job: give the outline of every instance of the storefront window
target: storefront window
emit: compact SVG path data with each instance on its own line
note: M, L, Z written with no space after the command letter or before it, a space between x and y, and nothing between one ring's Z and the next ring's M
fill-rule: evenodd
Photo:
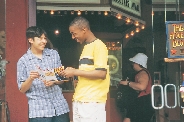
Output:
M168 58L168 54L172 53L171 52L168 47L167 31L166 26L167 26L166 23L171 22L177 22L182 21L184 20L183 9L183 4L181 0L171 1L167 1L167 0L164 2L153 2L156 4L153 4L152 21L153 43L154 51L153 50L154 60L154 70L157 71L161 72L161 84L163 85L169 83L175 83L178 78L177 73L181 72L181 70L179 66L181 62L173 62L171 63L164 61L164 58ZM172 72L168 72L168 69L172 68L171 69ZM179 82L181 81L177 80L177 84L179 85L180 84Z
M117 41L113 41L107 42L106 43L108 50L109 55L108 56L109 71L110 75L110 85L112 86L116 86L120 83L118 82L121 81L122 77L122 47L121 40Z
M176 48L182 49L183 47L183 37L179 35L184 33L182 29L179 33L179 31L172 31L173 28L168 28L168 23L172 23L172 26L176 25L179 27L180 24L176 24L179 22L183 22L184 18L183 12L184 10L184 5L182 0L152 0L152 29L153 39L152 37L153 45L153 53L154 61L153 65L154 71L154 84L161 85L162 85L164 89L168 84L172 84L173 85L177 88L176 92L179 96L177 100L174 100L171 96L173 97L175 92L174 88L170 86L169 86L165 92L170 94L169 95L166 101L166 103L168 99L171 102L175 104L179 103L179 109L175 108L172 109L177 111L176 114L181 116L178 117L176 116L169 115L169 109L162 108L164 109L161 110L164 110L163 114L168 115L170 116L168 117L160 118L160 115L158 115L158 121L171 121L173 120L178 121L182 121L184 120L183 116L183 112L182 107L180 110L180 105L183 106L183 101L180 97L180 88L182 80L182 73L184 72L183 67L183 63L182 59L183 55L180 51L175 51L178 49ZM160 103L162 102L161 97L160 95L159 97L155 99L155 103ZM158 87L156 87L157 91L156 91L152 94L156 95L158 93L160 94L159 90L160 91ZM173 38L173 41L171 38L173 37L167 37L173 35L171 34L175 34L179 36ZM170 48L170 44L173 44L172 48ZM178 47L174 46L175 43ZM173 57L169 56L172 54ZM159 74L159 79L158 76L158 72Z

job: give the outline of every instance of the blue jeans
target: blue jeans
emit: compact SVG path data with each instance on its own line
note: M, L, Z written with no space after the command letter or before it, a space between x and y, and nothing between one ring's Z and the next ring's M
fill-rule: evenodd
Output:
M66 113L59 116L47 117L41 117L33 118L29 118L29 122L70 122L69 113Z

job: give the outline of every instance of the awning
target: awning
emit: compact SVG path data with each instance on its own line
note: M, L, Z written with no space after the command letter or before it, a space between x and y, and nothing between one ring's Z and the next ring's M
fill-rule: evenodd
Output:
M100 0L87 0L89 1L83 0L78 0L77 3L73 0L66 0L68 1L60 0L37 0L37 10L51 10L56 11L60 10L61 11L65 10L70 11L103 11L108 11L116 13L128 18L130 18L135 21L137 21L143 24L146 24L146 22L136 15L134 16L131 14L127 14L125 10L124 11L123 8L126 9L126 8L129 9L131 8L122 5L122 12L121 9L121 4L117 3L119 2L111 1L113 3L109 3L109 1L104 1L104 3L100 3ZM135 1L135 3L140 4L140 0L138 3L136 0L132 0L133 1ZM120 5L120 8L117 8L119 7ZM138 9L141 10L141 8ZM141 7L140 5L139 7ZM130 2L131 0L129 1Z
M114 28L117 29L113 32L118 32L122 34L122 37L128 38L128 37L132 36L137 32L138 32L142 29L144 29L146 23L145 21L141 19L141 17L135 15L134 17L133 14L129 14L129 13L120 9L116 7L106 3L107 4L92 3L88 4L84 3L56 3L49 0L51 2L37 2L37 11L68 11L66 12L72 11L78 12L76 11L86 12L90 12L87 14L94 12L104 12L106 11L110 13L110 16L113 16L117 18L120 17L120 19L117 19L114 25ZM127 20L129 19L130 20L130 24L127 24ZM109 26L109 24L108 24L105 26ZM43 1L41 0L36 0L39 1ZM98 2L98 0L95 1ZM136 25L134 26L131 25Z

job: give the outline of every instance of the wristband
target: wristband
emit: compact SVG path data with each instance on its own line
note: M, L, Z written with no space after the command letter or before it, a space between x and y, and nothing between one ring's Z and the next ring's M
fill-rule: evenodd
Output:
M130 81L128 81L127 85L129 86L130 85Z

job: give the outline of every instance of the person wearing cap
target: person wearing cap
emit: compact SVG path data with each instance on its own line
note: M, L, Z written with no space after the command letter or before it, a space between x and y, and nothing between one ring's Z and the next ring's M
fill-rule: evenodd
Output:
M144 54L143 53L139 53L134 56L135 57L128 59L132 62L133 68L136 71L135 80L134 82L128 81L129 80L124 81L120 81L120 84L125 85L127 85L138 92L138 96L137 97L130 107L128 107L127 111L126 118L124 118L123 122L149 122L152 117L154 113L154 109L152 108L151 101L151 88L152 82L150 74L147 69L147 61L148 57Z

